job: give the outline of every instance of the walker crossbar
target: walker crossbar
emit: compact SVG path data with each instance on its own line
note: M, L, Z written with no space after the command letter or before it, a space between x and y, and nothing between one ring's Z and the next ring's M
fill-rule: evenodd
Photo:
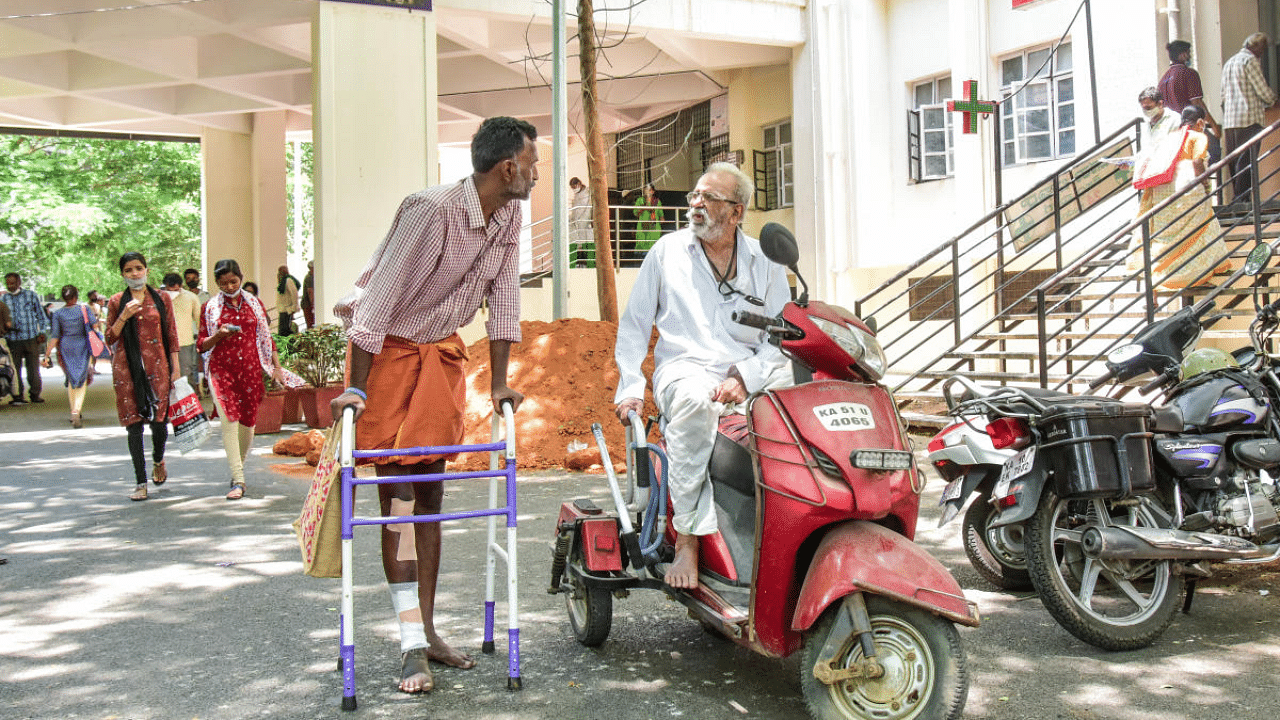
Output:
M502 410L505 441L499 442L499 415L495 413L492 420L492 442L486 444L418 447L405 449L361 451L354 450L354 411L352 407L344 408L340 428L342 547L342 598L340 620L340 663L343 674L343 710L356 710L352 561L353 557L353 531L356 526L438 522L481 517L488 517L488 539L486 545L486 575L483 653L494 653L493 637L495 600L494 579L497 560L504 561L507 571L508 611L508 690L522 690L519 649L516 475L513 405L504 400ZM403 482L431 482L489 477L489 508L435 514L369 518L353 516L354 488L358 485L376 485ZM440 473L356 479L354 472L354 459L447 454L486 451L490 453L490 471ZM496 542L497 517L506 515L507 523L506 547ZM505 505L498 505L498 478L506 480ZM498 469L498 453L505 455L505 467Z

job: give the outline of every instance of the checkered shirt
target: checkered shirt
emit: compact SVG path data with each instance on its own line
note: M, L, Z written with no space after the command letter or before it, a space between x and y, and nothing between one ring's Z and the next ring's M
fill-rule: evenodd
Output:
M485 325L489 339L520 342L519 311L519 234L523 218L519 201L514 200L499 208L486 225L474 181L471 176L455 184L432 187L405 198L387 235L357 279L354 291L334 306L335 314L344 321L351 342L373 355L380 352L386 335L402 337L419 344L442 341L472 320L484 301L489 305L489 317Z
M8 306L12 317L13 329L5 335L9 341L22 341L31 339L41 334L49 335L49 321L38 295L30 289L24 288L15 294L5 291L0 298Z
M1247 49L1243 49L1224 63L1221 79L1224 113L1221 125L1225 128L1242 128L1261 124L1265 121L1265 109L1276 101L1276 94L1267 84L1258 58Z

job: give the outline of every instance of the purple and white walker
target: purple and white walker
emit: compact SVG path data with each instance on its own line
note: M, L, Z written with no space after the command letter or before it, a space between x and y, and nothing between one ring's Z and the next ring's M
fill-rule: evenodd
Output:
M508 599L508 690L522 690L519 657L519 640L516 484L516 470L513 411L510 402L503 402L502 434L497 413L492 418L492 443L472 445L432 446L380 451L355 451L353 411L350 407L343 410L340 441L342 536L342 592L340 622L340 663L343 675L342 710L353 711L357 706L355 687L355 658L353 628L353 530L355 526L437 522L488 516L483 654L494 654L495 567L497 558L506 562ZM353 517L354 486L392 483L473 479L490 478L488 508L450 513L388 517ZM354 459L411 455L445 454L484 451L490 452L490 471L408 475L391 477L355 478ZM498 516L506 516L507 540L505 549L496 542ZM498 478L506 479L505 505L498 506ZM505 468L498 468L499 453L505 453Z

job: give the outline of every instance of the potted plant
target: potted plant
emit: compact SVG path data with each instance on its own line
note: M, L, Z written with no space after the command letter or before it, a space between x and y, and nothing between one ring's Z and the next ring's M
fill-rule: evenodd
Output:
M333 424L329 403L342 392L341 382L344 376L346 352L346 339L341 327L335 324L320 324L289 338L289 368L305 380L308 386L299 391L303 412L310 427L323 429Z
M273 385L282 393L283 401L282 424L295 424L303 422L303 418L300 395L297 389L280 386L268 377L266 381L269 392ZM287 368L290 366L293 349L293 339L296 335L287 336L273 335L281 365Z
M255 434L269 434L279 432L282 427L286 392L268 373L262 371L264 384L266 391L260 403L255 430Z

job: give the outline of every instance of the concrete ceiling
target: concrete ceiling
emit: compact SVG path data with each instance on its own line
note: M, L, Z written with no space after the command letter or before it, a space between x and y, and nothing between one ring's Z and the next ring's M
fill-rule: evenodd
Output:
M0 4L0 126L121 133L198 136L204 127L248 133L254 112L285 110L288 130L299 134L311 130L311 22L318 0L3 0ZM462 0L437 0L440 141L466 141L480 117L504 113L529 119L545 132L550 131L550 25L545 2ZM785 43L743 42L629 26L611 13L612 25L601 28L607 48L599 62L605 131L624 129L723 92L733 69L788 63L792 51ZM569 86L571 133L579 129L578 86ZM570 43L568 77L577 78L576 39ZM525 8L521 13L502 8Z

